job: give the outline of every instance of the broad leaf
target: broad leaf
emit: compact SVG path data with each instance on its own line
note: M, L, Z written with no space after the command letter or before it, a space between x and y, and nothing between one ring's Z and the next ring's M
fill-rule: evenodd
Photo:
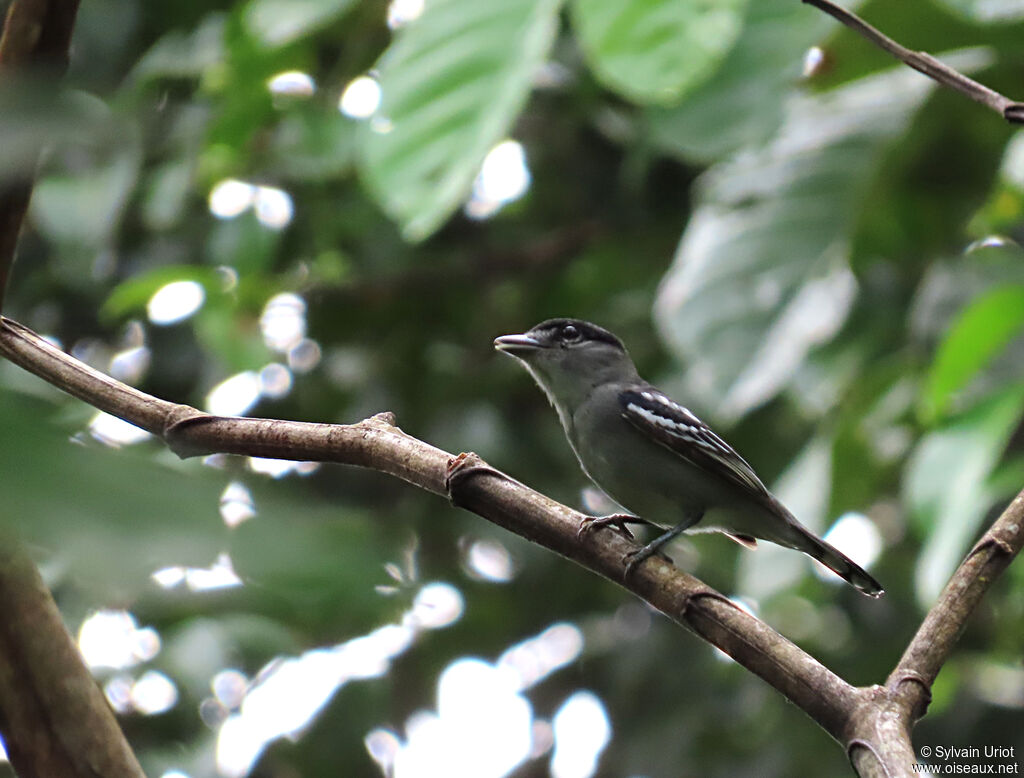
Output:
M955 393L966 386L975 375L1014 338L1020 335L1024 326L1024 286L1016 285L993 290L976 300L961 313L941 344L929 372L923 399L926 413L932 416L943 413L949 406Z
M316 29L337 19L353 5L353 0L250 0L243 13L245 23L251 33L267 46L280 46L291 42Z
M124 134L120 149L90 169L72 175L58 174L45 177L36 184L31 203L30 211L34 223L40 231L53 241L87 245L94 247L103 245L118 226L121 213L137 181L141 158L138 142L134 128L122 129Z
M655 316L666 341L689 367L691 390L729 415L737 416L768 400L784 387L811 348L828 340L844 322L857 286L847 265L848 243L862 198L885 147L902 133L932 87L927 80L905 69L893 69L823 94L793 97L786 108L786 118L776 137L765 146L742 151L729 161L710 168L699 181L697 205L656 301Z
M1000 393L944 427L929 434L921 441L910 460L904 482L905 497L918 530L927 538L917 565L915 579L917 597L923 606L930 605L968 549L987 510L999 495L988 481L1010 436L1018 424L1024 409L1024 385L1018 385Z
M546 58L556 32L560 0L439 0L428 4L424 15L401 30L378 64L382 101L376 118L364 126L360 138L363 180L386 212L400 224L407 239L420 240L432 233L464 200L487 152L505 137L528 96L535 71Z
M585 54L598 79L608 87L636 102L670 104L709 76L734 44L742 26L746 0L651 0L635 3L608 2L604 0L575 0L571 7L573 21Z
M751 3L739 38L719 68L677 107L649 110L650 131L654 143L668 151L692 160L711 161L748 144L764 142L783 120L784 98L799 81L804 51L822 39L836 23L812 7L786 0L756 0Z

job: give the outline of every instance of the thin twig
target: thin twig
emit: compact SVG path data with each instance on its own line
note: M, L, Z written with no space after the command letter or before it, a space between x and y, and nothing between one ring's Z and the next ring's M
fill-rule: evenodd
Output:
M827 0L801 0L830 15L894 57L939 83L957 91L999 113L1010 123L1024 123L1024 104L1012 100L949 67L928 53L909 50L868 23L852 12L842 8Z
M902 708L902 713L911 724L924 715L930 696L931 685L950 654L967 621L993 583L1024 546L1024 490L1010 504L968 555L947 584L935 605L924 620L887 683Z

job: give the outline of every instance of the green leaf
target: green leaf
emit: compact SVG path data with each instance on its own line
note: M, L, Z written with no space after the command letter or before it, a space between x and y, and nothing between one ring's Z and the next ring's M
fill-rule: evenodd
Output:
M353 0L250 0L243 12L243 19L250 33L267 46L275 47L289 43L337 19L353 5Z
M54 242L91 247L102 247L117 228L122 210L136 184L141 162L137 134L132 127L122 127L122 144L109 158L100 160L91 168L71 174L54 174L41 179L36 185L31 202L30 211L34 223L41 232Z
M162 461L135 451L117 451L95 443L83 445L54 430L46 421L48 409L43 404L30 402L8 391L0 404L0 423L6 445L0 447L0 473L4 473L5 501L0 513L0 528L14 532L25 541L47 553L58 569L71 573L79 583L94 587L108 597L133 597L151 587L150 573L167 565L209 566L215 558L228 532L218 514L219 497L225 485L223 476L195 463L179 463L161 455Z
M928 606L943 587L975 536L988 509L999 495L992 487L989 480L1010 437L1024 412L1024 385L1016 385L983 402L964 415L923 438L909 460L904 481L904 495L916 527L927 540L916 567L915 584L917 596L922 606Z
M647 114L652 141L659 147L690 160L707 161L720 158L742 146L765 141L782 122L785 97L799 81L804 53L812 45L821 40L834 25L831 19L811 7L786 0L756 0L751 3L739 38L717 70L694 90L679 107L650 109Z
M419 240L431 235L465 198L487 152L506 135L529 94L533 75L548 53L556 33L560 0L439 0L428 4L425 14L402 30L378 64L382 102L376 119L360 129L361 171L364 182L384 210L400 224L407 240Z
M224 62L226 55L224 39L225 27L225 16L219 12L214 12L205 17L196 29L188 33L176 30L165 34L139 59L132 71L131 79L142 82L158 78L199 78L208 70Z
M571 7L573 21L585 54L598 79L608 87L637 102L671 104L710 75L733 46L741 30L746 0L651 0L632 3L603 0L574 0Z
M208 296L220 293L223 286L223 281L214 268L194 265L168 265L130 278L118 285L103 303L100 312L104 320L131 315L137 315L143 310L150 299L159 289L172 282L190 280L201 284Z
M885 147L903 132L932 86L907 69L894 69L818 95L793 97L786 106L786 118L776 137L763 147L746 149L729 161L710 168L699 180L697 206L656 299L655 316L667 343L689 368L690 391L728 415L737 416L773 397L787 383L812 348L830 339L844 322L857 287L848 265L848 244L861 200Z
M967 385L971 379L1018 335L1024 327L1024 286L1016 285L993 290L971 303L959 316L940 345L929 372L923 398L925 412L932 418L945 412L949 407L955 393Z

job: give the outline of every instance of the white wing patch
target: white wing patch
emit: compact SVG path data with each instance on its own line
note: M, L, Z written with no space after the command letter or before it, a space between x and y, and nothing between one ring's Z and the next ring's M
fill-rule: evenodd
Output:
M694 414L659 391L625 391L621 398L624 410L624 416L636 426L678 454L704 469L733 481L760 497L767 495L767 490L748 463Z
M722 447L713 445L713 441L707 440L701 434L700 420L687 410L679 406L681 410L686 411L688 421L680 421L647 409L634 403L630 403L625 407L649 423L667 430L683 438L689 443L696 445L718 454L722 453Z

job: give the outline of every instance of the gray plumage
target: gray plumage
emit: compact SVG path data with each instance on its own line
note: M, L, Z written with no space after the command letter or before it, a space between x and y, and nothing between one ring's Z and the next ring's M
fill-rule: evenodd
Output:
M630 557L626 573L683 531L720 531L749 546L760 538L810 555L865 594L878 598L884 591L876 580L845 555L810 532L769 492L748 463L698 417L641 378L620 339L594 324L574 319L550 319L523 334L497 337L494 347L520 360L552 402L581 468L596 485L641 521L670 529ZM614 518L591 520L594 526L622 523L632 519Z

